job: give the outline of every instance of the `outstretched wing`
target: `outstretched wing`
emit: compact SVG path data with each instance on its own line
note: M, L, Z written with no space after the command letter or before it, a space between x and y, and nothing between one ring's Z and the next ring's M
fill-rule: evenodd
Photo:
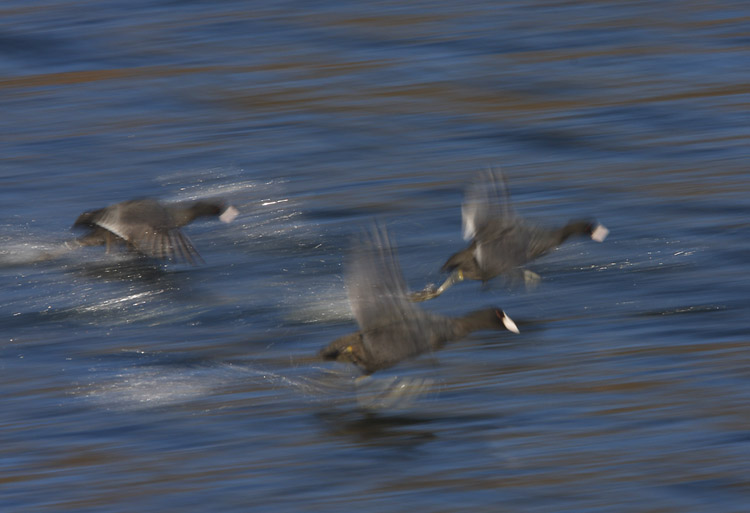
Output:
M193 264L203 260L188 238L176 226L169 210L155 200L142 199L124 202L105 208L82 214L76 221L74 226L97 226L106 230L125 241L135 250L147 256L158 259L168 259L187 262Z
M178 229L173 229L165 231L146 230L138 232L129 242L136 250L147 256L158 259L165 259L192 264L203 262L203 260L192 244L189 238Z
M407 298L407 287L397 261L396 250L392 246L385 228L375 225L371 230L353 241L352 248L346 262L346 272L345 276L348 298L355 317L363 330L383 324L384 319L400 318L403 313L417 309Z
M498 170L488 169L477 177L468 188L462 210L464 237L473 239L475 243L474 256L483 274L490 277L509 272L514 268L525 263L526 248L528 244L528 232L526 223L517 215L512 207L509 190L504 174Z
M429 315L407 299L408 290L397 260L396 251L389 239L386 229L377 225L355 242L346 264L346 282L348 297L353 313L364 335L363 340L369 352L378 358L399 360L426 351L429 345L425 323L429 322Z
M462 206L462 214L463 236L466 241L473 238L490 222L508 225L512 224L516 216L512 208L510 197L504 174L500 171L496 171L490 168L477 176L467 188Z

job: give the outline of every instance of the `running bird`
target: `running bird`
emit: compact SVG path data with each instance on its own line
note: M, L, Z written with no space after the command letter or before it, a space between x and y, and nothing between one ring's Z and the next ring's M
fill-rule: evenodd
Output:
M217 217L224 222L231 222L239 213L233 206L225 207L222 202L205 200L167 204L148 198L121 202L104 208L81 214L74 223L73 228L87 228L88 232L73 242L79 246L106 245L108 254L114 244L124 244L130 249L151 258L182 261L192 264L203 261L199 254L188 238L180 229L199 217Z
M452 273L439 288L429 287L410 296L412 301L422 301L436 297L452 285L466 279L488 281L502 274L512 282L522 281L527 285L536 284L541 278L534 272L521 268L527 263L545 254L559 246L571 236L588 236L601 243L610 231L602 225L589 220L574 220L559 228L551 229L527 222L514 212L503 173L488 170L468 188L462 208L463 236L465 240L471 240L469 246L451 256L442 267L441 271Z
M385 229L375 227L365 239L351 251L346 267L345 279L350 307L361 330L336 339L318 353L323 359L353 363L368 375L424 353L441 349L447 342L458 340L477 330L494 329L506 329L518 334L518 329L514 323L501 309L493 308L472 312L465 316L452 318L426 312L409 301L407 287Z

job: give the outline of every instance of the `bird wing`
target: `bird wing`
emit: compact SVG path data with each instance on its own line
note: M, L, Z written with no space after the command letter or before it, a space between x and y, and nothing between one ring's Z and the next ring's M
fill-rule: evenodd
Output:
M165 231L157 231L144 226L144 230L138 231L136 236L129 240L129 243L138 251L152 258L186 262L192 264L203 261L199 254L192 244L189 238L179 229L173 229Z
M511 224L516 217L511 204L510 197L504 174L498 170L489 169L477 176L467 188L462 206L462 214L463 236L465 240L473 239L489 221L505 225Z
M384 227L375 226L371 231L355 242L346 264L346 282L348 298L354 315L364 335L363 340L370 354L391 358L400 359L426 351L430 347L427 332L430 316L407 299L408 289L398 264L395 250Z
M489 277L508 272L525 261L527 238L526 225L513 209L505 176L500 170L488 169L477 176L467 189L462 207L463 233L465 239L473 239L475 243L474 256L483 274Z
M183 261L193 264L203 260L187 236L176 227L171 212L157 201L150 199L142 199L123 202L91 213L86 219L89 223L94 224L109 231L124 240L140 253L153 258Z

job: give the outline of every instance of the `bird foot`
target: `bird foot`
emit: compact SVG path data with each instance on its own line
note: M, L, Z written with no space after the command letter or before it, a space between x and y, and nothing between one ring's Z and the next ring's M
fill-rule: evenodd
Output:
M437 288L432 284L428 284L423 290L411 293L409 296L409 300L412 302L421 302L437 297L440 293Z
M451 273L445 281L440 287L435 288L433 284L429 284L424 290L410 294L409 299L413 302L419 302L434 298L440 295L451 286L464 280L465 276L461 270L458 270Z

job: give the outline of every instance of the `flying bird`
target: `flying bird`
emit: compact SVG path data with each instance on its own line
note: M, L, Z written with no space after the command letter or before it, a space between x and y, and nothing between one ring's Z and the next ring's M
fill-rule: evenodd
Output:
M128 249L151 258L186 262L192 264L203 260L181 228L200 217L217 217L224 222L230 222L239 214L234 206L225 206L223 202L212 200L202 200L190 202L165 203L148 198L126 201L81 214L74 223L73 228L88 230L85 234L75 239L74 243L80 246L90 246L105 245L108 253L114 245L125 245Z
M477 330L500 329L520 332L515 324L505 312L497 307L476 311L461 317L448 317L427 312L418 307L409 300L407 287L396 258L396 253L384 228L374 227L359 243L355 244L346 263L345 280L349 303L360 330L333 341L319 352L322 359L353 363L368 375L424 353L441 349L448 342L458 340Z
M422 301L436 297L452 285L467 279L485 282L501 275L513 282L523 281L527 285L537 283L540 279L537 274L523 268L524 265L548 253L573 236L587 236L598 242L602 242L610 232L606 227L592 220L573 220L559 228L548 228L529 222L517 215L512 207L507 185L503 173L489 170L480 175L467 189L462 209L463 238L471 242L466 248L450 256L440 270L451 274L439 288L429 287L410 296L412 301Z

